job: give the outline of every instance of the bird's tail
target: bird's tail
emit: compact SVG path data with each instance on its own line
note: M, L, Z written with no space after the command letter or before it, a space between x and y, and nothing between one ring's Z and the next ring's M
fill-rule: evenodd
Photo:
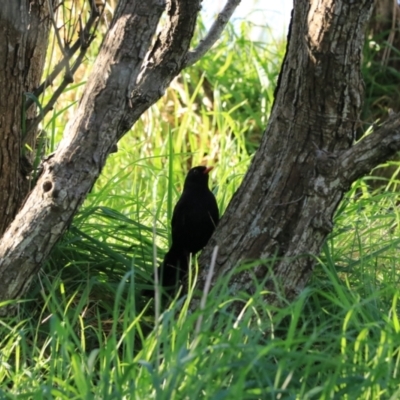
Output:
M180 251L173 246L165 255L163 262L158 269L159 282L161 283L161 300L162 304L166 304L176 295L182 280L188 271L189 263L189 253L184 251ZM154 290L146 290L142 293L147 297L152 297L154 294Z
M165 255L163 263L160 270L160 280L164 288L170 287L177 289L177 288L184 276L188 272L189 264L189 254L188 252L177 249L172 245L171 249Z

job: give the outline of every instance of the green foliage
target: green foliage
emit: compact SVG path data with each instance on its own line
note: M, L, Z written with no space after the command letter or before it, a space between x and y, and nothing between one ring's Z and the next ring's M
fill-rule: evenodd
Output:
M335 229L326 243L309 286L293 303L277 308L265 303L262 282L254 281L255 296L241 293L233 299L228 286L229 277L224 277L208 296L205 309L189 312L197 271L193 269L189 295L176 300L158 319L154 319L153 300L143 296L143 290L150 288L153 266L158 264L168 244L170 215L188 167L206 162L216 166L212 173L212 183L221 211L225 209L242 179L270 112L275 83L284 49L284 42L273 48L250 42L244 24L240 38L230 29L215 50L179 78L161 101L149 110L120 144L118 153L111 155L100 179L32 287L27 299L20 301L18 317L0 321L0 399L118 399L122 398L191 399L262 399L266 398L317 399L394 399L400 396L399 381L400 344L398 248L400 243L397 198L397 173L387 180L384 190L373 192L368 188L369 177L356 182L343 200L335 216ZM53 144L57 139L57 127L71 103L63 103L47 123L55 128L50 135ZM229 311L233 302L243 305L238 318Z
M56 276L43 278L40 294L44 305L38 311L25 312L31 305L24 305L18 319L2 322L2 361L0 373L4 398L47 398L74 399L155 398L159 399L184 398L238 398L253 399L275 397L304 399L343 398L356 399L396 398L398 393L400 326L398 315L397 241L389 242L395 234L390 222L398 218L394 209L379 218L369 218L394 199L391 195L377 196L362 204L363 213L354 212L354 199L364 182L360 182L346 199L336 218L338 227L327 243L311 285L292 303L278 309L267 305L262 298L262 284L255 282L257 293L252 297L242 294L233 299L224 279L210 293L204 311L188 312L190 296L173 303L154 327L150 328L145 316L146 310L137 304L136 268L134 263L113 290L113 298L102 297L95 289L96 281L89 279L68 292L69 283ZM242 303L242 311L236 319L228 309L232 302ZM368 244L373 255L363 255L358 251ZM111 285L105 278L101 288L105 289ZM342 242L347 244L339 252L335 251ZM200 315L203 321L196 330Z
M400 64L400 52L397 46L390 43L391 31L384 31L379 31L379 34L371 35L366 40L363 53L364 58L363 63L363 74L365 83L366 99L363 109L362 118L363 122L371 124L377 121L386 119L389 108L398 113L400 100L398 87L400 80L400 74L398 69Z

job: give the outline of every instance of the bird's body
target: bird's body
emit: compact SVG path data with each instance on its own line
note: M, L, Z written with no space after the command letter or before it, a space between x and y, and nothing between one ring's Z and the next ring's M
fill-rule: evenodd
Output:
M171 247L165 256L161 269L162 283L164 287L176 285L188 271L190 254L194 255L200 251L206 245L219 221L219 212L215 197L208 187L208 173L213 168L208 168L201 166L191 168L185 180L183 192L174 209L171 223L172 237L172 243Z

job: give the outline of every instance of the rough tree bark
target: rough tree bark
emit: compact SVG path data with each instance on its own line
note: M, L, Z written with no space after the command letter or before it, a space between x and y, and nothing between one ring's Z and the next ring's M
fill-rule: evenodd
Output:
M241 0L228 0L227 4L203 41L193 52L188 50L194 31L201 0L120 0L109 31L105 38L79 106L74 116L66 128L63 138L55 154L44 161L42 174L17 215L2 237L0 244L0 301L18 298L25 292L33 276L63 233L99 175L107 157L118 141L131 127L145 110L160 98L171 81L184 67L193 63L211 46ZM154 40L161 16L166 9L167 16L163 29ZM0 311L0 316L12 312L13 306L5 305Z
M374 4L371 0L316 0L308 2L296 1L288 38L287 51L279 79L273 110L260 147L256 154L240 188L234 196L215 233L200 258L200 286L204 286L213 249L217 244L219 248L212 285L240 262L266 259L275 260L273 264L260 261L250 270L233 275L230 285L233 296L240 291L252 292L254 275L261 280L268 277L266 287L272 292L268 300L277 302L281 298L291 300L303 290L313 270L315 255L319 254L327 235L331 232L333 215L341 199L353 181L362 176L400 149L400 118L394 115L379 129L356 144L353 144L363 97L363 87L360 69L365 30Z
M361 50L364 37L363 31L370 15L372 0L311 0L307 2L296 1L286 56L280 77L273 111L261 145L240 189L234 197L208 248L201 257L201 264L207 266L211 248L217 243L220 249L216 279L242 260L253 260L278 255L279 259L273 267L275 279L286 297L291 300L305 286L313 267L313 255L318 253L324 240L332 228L332 216L344 193L352 182L400 148L400 118L394 116L382 128L352 147L352 143L362 100L362 83L360 75ZM75 116L70 122L56 154L45 162L43 173L18 214L3 236L0 245L0 301L17 298L23 294L32 276L60 237L97 178L111 149L146 109L159 98L170 81L185 66L195 61L202 52L204 43L193 53L188 52L201 0L168 0L166 26L153 43L153 38L165 4L165 0L120 0L112 26L104 42L85 92ZM232 282L232 291L251 290L252 280L248 271L235 276ZM261 279L269 275L269 267L261 262L254 269L255 275ZM10 308L2 307L0 315L10 313Z
M24 93L31 92L39 85L44 66L49 34L50 23L49 18L48 0L43 0L31 2L26 0L13 0L4 2L0 8L0 30L1 34L0 47L0 87L2 93L0 97L0 237L14 218L29 189L29 182L27 178L29 163L26 157L21 158L22 140L21 134L23 118L30 119L35 115L36 110L33 104L23 115Z

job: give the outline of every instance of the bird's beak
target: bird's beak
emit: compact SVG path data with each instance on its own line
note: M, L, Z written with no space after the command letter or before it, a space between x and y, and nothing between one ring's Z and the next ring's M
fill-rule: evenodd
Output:
M206 167L206 168L203 173L206 174L207 174L215 167L211 166L210 167Z

